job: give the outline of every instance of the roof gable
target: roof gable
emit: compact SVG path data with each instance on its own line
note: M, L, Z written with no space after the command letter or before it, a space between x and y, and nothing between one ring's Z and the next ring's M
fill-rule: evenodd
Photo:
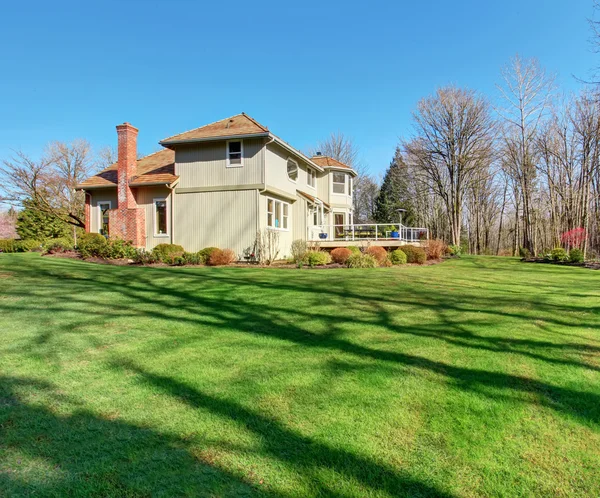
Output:
M160 143L166 145L173 143L214 138L217 139L226 137L269 134L268 128L262 125L252 118L243 113L191 130L163 139Z
M168 149L164 149L137 160L136 167L137 175L131 180L130 185L172 184L178 178L174 172L174 167L175 155L174 151ZM117 176L118 164L114 163L97 174L87 179L78 185L77 188L112 187L116 187L117 183Z

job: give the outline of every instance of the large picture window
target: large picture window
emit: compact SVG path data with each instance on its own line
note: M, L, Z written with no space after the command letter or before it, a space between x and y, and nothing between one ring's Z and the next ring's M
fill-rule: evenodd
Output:
M227 167L239 167L243 166L243 141L227 141Z
M334 172L332 177L333 183L333 193L338 194L346 194L346 174L341 172Z
M285 202L270 198L267 198L267 227L274 229L288 230L289 222L289 204Z
M109 236L110 233L109 228L109 211L111 208L111 201L106 201L98 203L99 213L99 233L105 236Z
M154 236L168 236L168 209L167 200L163 198L154 199Z

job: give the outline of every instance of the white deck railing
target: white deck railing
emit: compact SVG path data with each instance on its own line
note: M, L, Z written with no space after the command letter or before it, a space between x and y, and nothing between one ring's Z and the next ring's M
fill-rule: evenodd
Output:
M370 240L399 240L407 242L417 242L424 239L428 239L428 228L406 227L402 225L384 224L346 224L344 225L316 225L308 227L308 241L334 241L338 240L343 241Z

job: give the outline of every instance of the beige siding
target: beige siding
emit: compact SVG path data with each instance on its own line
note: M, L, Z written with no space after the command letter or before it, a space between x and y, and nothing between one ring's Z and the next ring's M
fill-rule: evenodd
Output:
M278 259L285 259L289 257L294 233L294 224L295 220L294 209L294 205L299 201L291 202L287 199L271 194L260 194L259 213L259 221L260 229L263 230L267 229L267 199L270 198L289 203L288 230L278 230L279 236L279 249L280 251Z
M292 211L293 215L292 225L293 231L292 240L300 239L307 239L307 225L309 213L308 204L305 198L299 196L297 201L294 203Z
M107 201L111 202L111 209L117 208L117 195L116 188L108 188L104 189L90 190L91 196L91 209L90 231L96 233L100 232L99 231L100 210L98 206L99 202Z
M150 250L160 243L171 243L171 239L173 227L172 220L169 219L169 234L166 236L155 236L154 201L157 198L166 198L167 202L167 213L170 219L172 213L171 204L170 189L163 187L148 187L146 188L138 188L136 198L139 206L145 208L146 234L146 249Z
M210 142L181 147L176 150L176 161L175 168L176 174L180 176L178 187L183 188L256 184L263 183L262 173L264 161L264 142L261 138L251 140L243 140L243 152L244 164L240 167L226 167L226 141Z
M253 246L257 228L258 194L257 190L247 190L243 191L224 191L174 194L174 243L182 245L187 251L196 251L209 246L232 249L242 259L244 250Z

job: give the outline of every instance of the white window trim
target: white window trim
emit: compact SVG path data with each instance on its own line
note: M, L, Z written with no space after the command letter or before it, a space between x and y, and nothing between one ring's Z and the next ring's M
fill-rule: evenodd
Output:
M170 206L168 200L169 199L165 197L153 198L153 233L155 238L166 238L170 237L171 226L170 219ZM166 218L167 232L163 234L157 233L157 227L156 204L157 201L164 201L166 205Z
M108 210L112 210L112 201L108 200L110 201L99 201L97 202L98 212L98 220L97 233L99 233L102 228L102 210L101 205L105 205L108 204Z
M298 179L300 175L300 170L299 165L297 161L290 157L288 157L286 163L286 174L289 181L296 184ZM291 179L287 170L287 165L290 161L294 163L296 166L297 175L296 180Z
M344 196L348 196L347 191L348 193L348 181L349 175L346 173L341 171L337 171L333 170L331 174L331 194L334 195ZM335 182L334 181L334 174L336 173L343 174L345 179L344 184L344 189L343 193L334 192L333 188L334 184L341 185L341 183Z
M307 186L311 188L316 190L317 186L317 172L313 168L307 167ZM309 184L309 178L313 176L311 175L314 175L314 186Z
M265 213L266 229L270 230L274 230L286 232L290 232L291 207L289 203L272 197L266 197L266 202L265 206L266 208ZM275 205L277 202L281 203L281 217L283 222L283 206L287 205L288 212L287 219L287 228L276 227L268 225L268 213L269 215L268 206L268 202L269 200L273 201L273 222L275 222Z
M226 141L226 167L229 168L236 168L243 167L244 165L244 145L243 140L232 140L234 139ZM241 162L240 164L230 164L230 157L229 146L230 142L240 142Z

